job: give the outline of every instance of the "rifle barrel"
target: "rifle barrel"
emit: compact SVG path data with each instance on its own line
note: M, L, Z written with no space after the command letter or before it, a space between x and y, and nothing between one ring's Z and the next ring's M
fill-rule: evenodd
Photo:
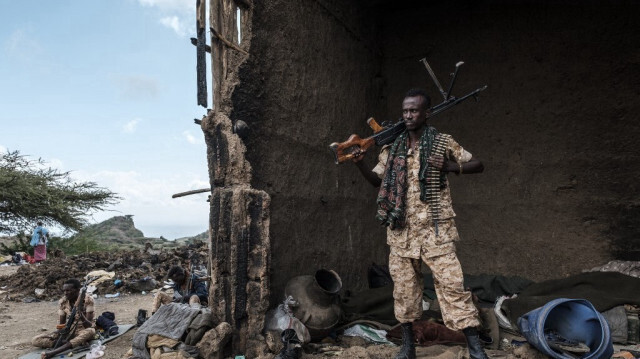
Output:
M473 96L476 97L479 92L484 91L487 87L487 85L479 88L459 98L453 97L449 98L448 100L441 103L435 106L430 109L430 118L456 105Z

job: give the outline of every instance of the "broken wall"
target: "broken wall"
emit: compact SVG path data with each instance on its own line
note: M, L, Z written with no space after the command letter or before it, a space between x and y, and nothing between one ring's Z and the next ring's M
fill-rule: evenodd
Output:
M370 134L364 121L370 116L382 113L385 104L382 98L381 53L375 40L376 28L371 16L354 2L313 0L256 2L252 26L253 30L250 55L240 70L240 82L233 95L232 121L242 120L249 125L250 134L245 141L247 149L246 156L253 169L252 186L270 194L271 278L272 304L283 301L285 283L294 276L312 274L319 268L333 269L343 278L344 288L363 288L366 284L366 268L372 262L385 262L387 254L383 232L374 220L376 190L363 180L353 163L335 165L328 145L335 141L344 141L350 133Z

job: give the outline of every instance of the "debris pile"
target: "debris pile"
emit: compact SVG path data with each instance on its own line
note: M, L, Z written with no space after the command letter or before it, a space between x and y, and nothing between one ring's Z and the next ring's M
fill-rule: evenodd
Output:
M85 254L66 257L51 257L47 260L37 265L21 265L16 273L10 276L0 277L0 296L6 300L22 301L28 298L36 298L40 300L57 300L63 295L62 288L64 281L71 278L82 280L89 272L100 270L116 273L113 279L96 284L97 289L94 293L100 295L121 292L135 292L140 291L138 283L142 281L148 282L152 278L160 287L165 279L168 270L174 265L191 266L198 268L206 267L208 250L206 243L199 241L173 249L154 249L150 246L146 246L144 250L138 250L111 252L93 252Z

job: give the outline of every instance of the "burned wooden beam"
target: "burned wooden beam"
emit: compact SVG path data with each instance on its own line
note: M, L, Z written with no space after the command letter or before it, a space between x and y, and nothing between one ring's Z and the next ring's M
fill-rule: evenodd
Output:
M198 39L191 37L193 38L190 38L191 43L195 46L198 46ZM211 53L211 46L205 44L205 51L209 53Z
M197 60L197 104L206 108L208 104L206 71L206 16L206 0L196 0L196 18L197 40L196 48Z
M178 193L172 195L172 198L176 198L190 195L195 194L207 192L211 192L211 188L208 188L204 189L200 189L194 190Z

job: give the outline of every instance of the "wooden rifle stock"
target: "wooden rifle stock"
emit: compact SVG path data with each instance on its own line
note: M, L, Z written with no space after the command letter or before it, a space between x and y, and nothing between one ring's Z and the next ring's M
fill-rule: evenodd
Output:
M334 152L335 158L335 163L338 164L348 160L354 158L358 155L364 152L376 142L373 136L363 139L356 134L352 134L346 141L340 143L336 142L330 144L330 149Z
M363 139L356 134L352 134L345 142L335 142L329 145L335 156L335 163L338 164L353 158L363 153L374 144L381 146L392 142L405 128L404 122L400 121L399 122L382 127L376 122L374 118L369 118L366 123L374 130L374 135Z

